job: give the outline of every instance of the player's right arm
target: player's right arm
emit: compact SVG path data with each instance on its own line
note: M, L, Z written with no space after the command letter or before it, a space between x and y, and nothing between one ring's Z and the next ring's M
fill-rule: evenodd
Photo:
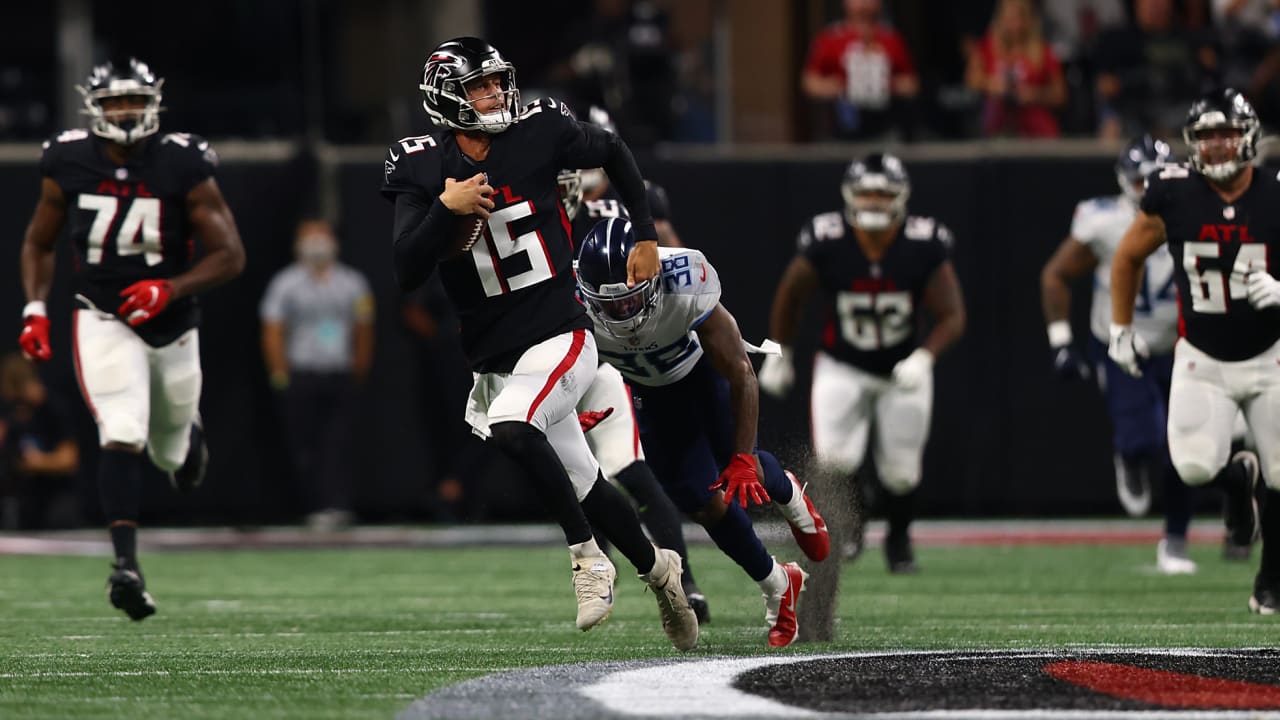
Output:
M486 219L494 204L490 197L494 189L487 184L483 172L464 180L446 179L444 190L431 202L415 193L401 193L396 196L393 229L394 266L400 291L409 291L421 285L430 275L435 266L446 254L455 239L459 216L475 215Z
M52 356L48 338L49 327L45 305L54 276L56 240L66 220L67 204L61 187L49 177L43 177L40 195L24 236L20 260L23 286L27 301L23 311L23 327L19 342L25 355L36 360L48 360Z
M766 356L758 375L758 382L761 389L773 397L782 398L787 394L794 383L793 348L803 308L819 282L818 273L811 260L803 255L796 255L787 267L776 291L770 314L770 337L782 345L781 354Z
M1097 265L1097 258L1085 243L1071 235L1064 239L1042 270L1040 281L1041 285L1042 306L1048 338L1053 357L1054 370L1060 377L1070 380L1087 378L1089 373L1087 364L1075 349L1069 319L1071 300L1070 284L1075 280L1093 271Z
M1108 355L1119 367L1132 376L1141 376L1140 359L1148 354L1145 342L1134 331L1132 325L1136 296L1146 259L1166 240L1166 230L1163 218L1140 209L1121 241L1112 259L1111 283L1112 320L1109 333Z
M1139 210L1134 220L1126 231L1112 259L1111 279L1112 325L1130 326L1132 322L1138 288L1146 259L1166 241L1166 229L1162 217Z
M53 179L44 177L41 184L41 193L25 233L21 254L21 267L24 289L28 302L45 302L53 281L56 240L65 222L67 206L65 197L60 187Z

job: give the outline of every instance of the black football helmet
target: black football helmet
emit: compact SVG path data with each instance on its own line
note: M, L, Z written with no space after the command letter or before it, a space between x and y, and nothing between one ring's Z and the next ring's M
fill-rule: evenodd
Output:
M1183 128L1183 137L1190 149L1189 160L1192 168L1213 180L1227 180L1238 174L1254 159L1261 130L1259 118L1253 107L1239 91L1228 88L1204 97L1192 104ZM1240 131L1239 139L1213 137L1210 131L1234 128Z
M581 206L584 194L597 192L609 181L602 168L590 168L588 169L562 169L557 176L560 199L568 217L572 221ZM607 111L601 107L591 104L585 114L585 121L598 126L613 134L617 135L617 129Z
M588 312L613 336L624 339L635 335L647 321L657 313L661 297L661 277L656 277L632 287L627 287L627 260L636 243L631 222L621 218L608 218L596 224L583 241L576 264L576 275L579 291L586 304Z
M515 68L489 43L475 37L459 37L442 43L431 54L424 66L422 83L418 85L424 96L423 106L434 124L465 131L479 130L498 134L515 122L520 110L520 95L515 82ZM469 81L493 74L500 74L501 92L504 103L502 109L486 114L477 113L468 97L465 86Z
M902 162L894 155L887 153L873 153L865 157L854 160L845 173L841 188L846 207L845 213L848 221L852 226L873 232L884 230L902 221L907 215L907 203L910 193L910 181ZM884 193L891 196L888 200L870 195Z
M163 80L156 77L146 64L132 57L127 70L119 70L109 61L93 68L84 86L75 86L84 98L83 112L91 117L90 129L94 134L122 145L130 145L158 131L161 106ZM146 101L143 109L107 110L101 105L104 98L141 97Z
M1155 169L1171 160L1171 148L1165 141L1153 138L1149 133L1132 139L1118 158L1115 167L1117 181L1125 197L1137 202L1141 199L1142 191L1138 189L1139 184Z
M583 179L581 171L576 169L562 169L557 175L557 183L558 195L566 215L570 221L574 220L581 206L584 196Z

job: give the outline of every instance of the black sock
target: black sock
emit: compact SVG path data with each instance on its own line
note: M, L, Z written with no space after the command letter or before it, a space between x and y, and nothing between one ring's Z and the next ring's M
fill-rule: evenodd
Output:
M640 519L658 546L674 550L681 556L683 563L682 583L687 584L695 583L688 558L687 546L682 531L681 515L660 484L649 465L641 460L633 463L618 473L617 480L636 502Z
M581 503L582 510L596 526L602 529L606 536L642 575L652 570L656 560L653 545L644 534L635 511L625 496L600 476L591 490Z
M520 467L524 468L537 487L538 494L548 511L554 516L564 532L567 544L574 545L592 539L592 533L570 480L559 458L543 433L527 423L508 421L491 425L492 441L512 458Z
M1183 482L1171 465L1162 462L1157 471L1153 463L1153 474L1158 474L1163 477L1165 527L1165 535L1185 538L1193 513L1193 499L1192 488Z
M116 558L122 558L130 569L137 569L136 535L141 493L142 458L141 454L117 449L105 448L101 451L98 469L98 481L100 496L105 518L108 524Z
M1258 576L1260 581L1273 588L1280 588L1280 493L1267 487L1261 510L1261 561Z
M1218 472L1209 484L1223 491L1223 508L1224 520L1230 542L1239 545L1247 545L1253 540L1251 515L1248 478L1249 469L1242 460L1229 463Z
M913 489L905 494L899 495L886 489L883 495L883 501L887 523L887 536L902 539L909 537L909 526L914 517L914 504L915 490Z

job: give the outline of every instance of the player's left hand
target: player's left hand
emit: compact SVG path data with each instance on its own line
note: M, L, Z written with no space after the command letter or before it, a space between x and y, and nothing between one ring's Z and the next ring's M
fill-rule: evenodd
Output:
M1248 301L1252 307L1259 310L1272 307L1280 306L1280 281L1273 277L1268 271L1254 270L1248 274L1246 280Z
M173 295L172 284L167 280L145 280L133 284L119 293L126 298L117 311L120 316L126 319L130 326L136 326L149 320L164 310Z
M611 415L614 409L613 407L609 407L600 411L585 411L578 414L579 423L584 434L598 425Z
M749 501L757 505L772 501L760 481L764 471L753 453L737 453L732 458L729 464L721 474L716 482L708 488L712 490L724 490L724 504L730 504L736 494L741 507L746 508Z
M892 381L904 390L913 390L925 384L932 374L934 357L930 351L922 347L918 347L906 358L896 364L892 370Z
M656 240L650 241L637 241L627 258L628 287L633 287L641 283L656 277L660 274L661 266L657 250L658 246Z

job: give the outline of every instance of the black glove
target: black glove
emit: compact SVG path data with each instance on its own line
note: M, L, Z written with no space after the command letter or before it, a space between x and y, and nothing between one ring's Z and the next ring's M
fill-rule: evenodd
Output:
M1059 379L1066 382L1083 381L1088 381L1091 376L1090 366L1072 345L1069 344L1053 349L1053 365L1055 373Z

